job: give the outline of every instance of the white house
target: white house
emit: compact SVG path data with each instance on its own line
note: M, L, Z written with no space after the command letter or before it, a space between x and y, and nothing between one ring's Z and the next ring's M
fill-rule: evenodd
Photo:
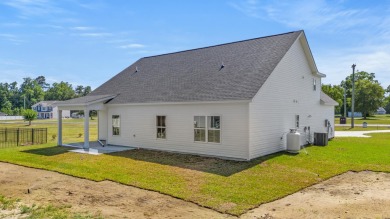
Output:
M326 76L318 71L303 30L287 33L178 52L142 58L106 82L87 96L62 102L59 106L59 110L84 110L86 115L91 110L98 110L98 138L110 145L118 145L221 157L243 160L248 160L286 149L286 134L291 129L298 129L301 134L300 145L313 141L313 132L328 133L329 138L333 138L334 108L337 103L321 91L321 79ZM88 126L88 118L85 122L84 146L89 147ZM62 122L59 118L58 144L62 146Z
M56 105L57 104L61 101L41 101L37 103L33 105L32 104L32 109L38 113L38 119L58 119L58 109ZM69 118L70 115L70 111L68 110L63 110L62 113L62 117L65 118Z
M379 115L383 115L386 114L386 110L382 107L379 107L377 110L377 114Z

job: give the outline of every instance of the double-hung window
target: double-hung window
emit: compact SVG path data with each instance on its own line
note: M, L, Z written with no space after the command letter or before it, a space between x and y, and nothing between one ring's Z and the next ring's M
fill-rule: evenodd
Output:
M112 115L112 135L120 135L120 116L118 115Z
M206 124L205 120L205 116L195 116L194 119L194 141L205 142L206 138L205 136L206 134L206 128L205 124Z
M220 143L220 138L221 132L220 127L221 121L220 116L195 116L194 119L194 141L201 142L205 142Z
M156 119L157 136L158 139L166 139L166 116L157 116Z

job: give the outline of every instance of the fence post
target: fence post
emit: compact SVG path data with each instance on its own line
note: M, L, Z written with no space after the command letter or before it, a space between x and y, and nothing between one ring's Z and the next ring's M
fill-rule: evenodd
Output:
M34 128L32 128L32 144L34 144Z
M19 146L19 133L20 129L18 127L17 132L17 146Z

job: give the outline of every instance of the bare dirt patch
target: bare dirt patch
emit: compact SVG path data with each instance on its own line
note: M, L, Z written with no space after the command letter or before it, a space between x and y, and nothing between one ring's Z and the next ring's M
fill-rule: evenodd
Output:
M48 171L24 167L0 162L0 194L10 197L20 198L23 203L43 205L47 204L71 206L71 211L80 212L88 211L92 214L101 214L103 218L235 218L200 206L162 194L108 181L96 182ZM365 171L357 173L350 172L337 176L279 200L265 204L244 214L240 218L379 218L390 218L390 174Z
M242 218L390 218L390 173L379 173L367 171L362 172L349 172L332 178L316 185L306 188L301 191L276 201L262 205L260 207L250 211L242 216Z
M96 182L48 171L24 167L0 162L0 194L9 197L13 197L20 198L23 203L30 204L34 204L71 205L71 210L77 212L83 212L87 211L93 214L101 214L103 218L230 218L230 216L219 213L209 209L200 207L198 205L155 192L124 185L109 181Z

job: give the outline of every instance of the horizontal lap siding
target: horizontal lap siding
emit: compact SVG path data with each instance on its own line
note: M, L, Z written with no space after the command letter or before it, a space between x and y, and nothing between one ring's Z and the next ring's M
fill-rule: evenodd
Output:
M310 68L302 47L301 43L298 39L286 54L249 105L250 137L250 158L254 158L286 149L286 135L290 129L295 127L295 115L300 115L300 123L301 143L302 145L306 143L305 137L310 135L304 132L304 127L310 126L311 135L315 132L325 132L325 119L330 119L332 123L333 117L331 117L333 109L332 107L324 107L320 102L321 79L313 75ZM317 80L317 87L316 91L313 90L313 77Z
M99 140L107 140L108 129L107 122L107 111L105 110L100 110L102 111L98 111L98 127L99 125L98 132L98 136Z
M217 156L241 159L248 159L248 147L249 143L248 124L248 103L238 103L236 104L194 104L172 105L156 105L134 106L108 106L108 123L111 128L111 116L116 114L120 115L121 123L120 136L112 136L112 131L110 127L108 131L109 144L130 146L153 149ZM204 143L194 142L193 125L193 120L196 115L203 116L221 116L221 143ZM156 139L156 115L162 115L166 116L167 135L167 139Z

